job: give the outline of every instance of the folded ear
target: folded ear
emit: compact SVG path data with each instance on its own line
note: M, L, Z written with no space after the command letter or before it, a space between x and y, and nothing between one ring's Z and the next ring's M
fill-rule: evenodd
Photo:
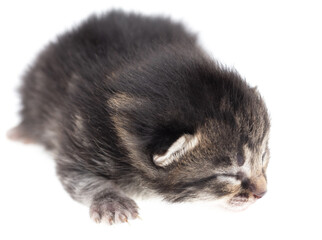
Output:
M175 141L168 149L163 155L154 155L153 158L154 163L158 166L163 167L167 166L173 162L179 160L181 156L182 156L186 153L191 150L198 144L199 140L197 136L195 135L188 134L184 134Z
M107 102L110 109L110 113L117 133L123 143L131 156L132 164L140 169L149 170L148 173L153 177L153 170L156 170L153 164L160 167L164 167L175 161L178 161L182 155L193 149L199 143L199 134L184 134L180 136L176 133L171 136L171 130L167 138L163 142L159 135L156 141L153 134L156 132L156 125L161 125L158 118L156 117L158 114L157 107L147 99L120 93L121 94L116 94ZM158 153L153 155L153 163L151 162L150 153L156 152ZM161 128L162 135L166 135L168 132ZM170 146L164 154L164 150L167 148L163 145ZM188 130L178 130L178 132L184 132ZM148 145L153 141L153 146ZM154 150L162 150L158 152ZM174 141L171 146L171 141ZM158 147L163 149L158 149Z

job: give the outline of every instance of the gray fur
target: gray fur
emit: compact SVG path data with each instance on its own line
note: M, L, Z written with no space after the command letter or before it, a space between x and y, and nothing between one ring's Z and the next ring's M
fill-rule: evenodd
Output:
M156 194L171 202L190 201L204 199L225 199L229 206L244 206L261 197L266 191L266 170L269 158L268 141L270 125L266 107L258 91L247 84L236 71L223 67L205 54L196 43L196 37L179 24L163 18L153 18L119 12L112 12L99 16L93 16L74 29L58 37L57 41L49 44L25 75L21 91L23 103L21 124L9 134L14 139L42 144L55 154L58 175L63 185L73 198L90 206L90 216L97 222L123 222L138 215L137 207L130 195L140 193ZM170 146L185 135L187 140L173 148ZM191 139L198 139L190 146Z

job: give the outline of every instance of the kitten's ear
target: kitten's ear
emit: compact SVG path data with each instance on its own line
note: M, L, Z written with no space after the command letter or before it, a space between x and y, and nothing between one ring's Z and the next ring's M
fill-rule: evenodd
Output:
M160 167L164 167L169 165L170 164L175 161L178 161L182 155L183 155L194 148L199 142L199 138L195 135L188 134L184 134L175 141L168 149L163 155L155 155L153 156L153 160L156 165Z

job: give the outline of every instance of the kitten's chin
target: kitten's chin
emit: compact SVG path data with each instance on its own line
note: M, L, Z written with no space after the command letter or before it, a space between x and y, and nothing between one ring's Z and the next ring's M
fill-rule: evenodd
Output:
M256 201L252 198L239 195L237 195L227 199L223 202L223 207L228 210L231 211L243 211L245 210Z

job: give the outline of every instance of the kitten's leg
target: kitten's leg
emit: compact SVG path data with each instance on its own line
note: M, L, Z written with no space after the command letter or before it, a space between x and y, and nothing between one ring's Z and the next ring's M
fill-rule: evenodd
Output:
M29 135L25 129L25 127L21 124L11 129L7 132L7 136L10 140L15 141L19 141L26 144L35 143L35 140Z
M64 187L68 191L72 198L90 207L90 217L96 222L105 222L111 225L111 224L119 222L127 222L128 219L134 219L138 217L138 208L136 203L128 197L114 184L110 181L102 177L87 172L75 170L74 168L70 168L59 166L57 172Z

